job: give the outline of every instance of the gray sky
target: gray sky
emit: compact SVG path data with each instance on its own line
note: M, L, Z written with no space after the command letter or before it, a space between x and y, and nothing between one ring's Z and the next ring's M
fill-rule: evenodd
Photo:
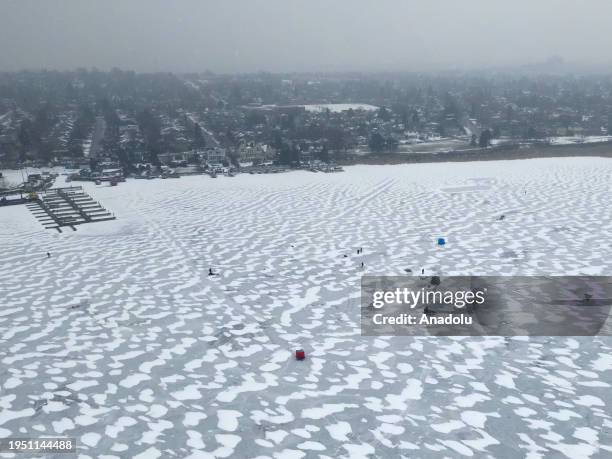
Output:
M610 65L612 1L607 0L108 0L0 0L0 71L27 68L72 69L77 67L120 68L141 71L197 71L210 70L218 72L289 71L419 71L444 68L523 64L543 61L554 55L562 56L567 62L590 65Z

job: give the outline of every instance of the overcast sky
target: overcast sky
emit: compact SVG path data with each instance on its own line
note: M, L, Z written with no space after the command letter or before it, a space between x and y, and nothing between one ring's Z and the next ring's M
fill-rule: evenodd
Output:
M441 68L498 66L541 62L556 54L569 62L588 65L607 65L611 62L612 28L609 24L612 13L612 1L607 0L134 0L0 0L0 71L27 68L72 69L77 67L120 68L141 71L172 71L177 72L210 70L215 72L298 71L421 71Z

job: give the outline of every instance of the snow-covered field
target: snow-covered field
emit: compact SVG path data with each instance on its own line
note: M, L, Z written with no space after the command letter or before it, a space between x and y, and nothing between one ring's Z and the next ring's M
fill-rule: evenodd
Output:
M611 142L612 140L612 136L564 136L562 137L552 137L547 140L553 145L563 145L584 144Z
M233 178L186 177L179 180L129 181L114 187L85 184L89 193L119 217L116 221L85 225L62 234L44 230L24 206L0 208L0 436L73 436L79 440L79 458L188 458L495 457L611 457L612 453L612 338L501 338L361 337L359 326L359 282L362 274L403 274L406 268L444 274L609 274L612 267L611 159L568 158L521 161L349 167L343 174L292 173L273 175L243 175ZM305 348L308 359L299 363L291 355L296 348ZM434 244L439 236L448 240L443 250ZM220 275L208 277L211 265Z
M341 112L351 110L375 111L380 108L369 104L348 104L312 104L304 106L306 111L313 112L324 112L329 109L332 112Z

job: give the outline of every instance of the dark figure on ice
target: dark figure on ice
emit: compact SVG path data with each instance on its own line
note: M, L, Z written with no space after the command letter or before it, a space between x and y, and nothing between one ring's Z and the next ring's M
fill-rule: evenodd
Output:
M424 274L424 268L422 268L421 273L422 274Z
M209 268L208 276L209 274L209 276L213 276L216 274L214 273L212 268Z
M363 260L361 263L361 267L363 270L364 266L365 266Z
M46 254L49 259L51 256L51 255L48 251Z

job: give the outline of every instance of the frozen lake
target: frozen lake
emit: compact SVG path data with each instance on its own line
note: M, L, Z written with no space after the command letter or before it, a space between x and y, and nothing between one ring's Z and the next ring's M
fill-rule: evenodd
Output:
M351 110L376 111L379 107L368 104L353 104L349 103L347 104L312 104L304 106L306 111L313 112L325 112L326 110L330 110L330 112L341 112Z
M76 436L81 458L181 458L268 457L272 458L407 457L610 457L612 453L612 338L502 338L360 337L359 281L363 274L400 275L425 268L428 274L531 275L610 274L612 266L612 160L597 158L562 158L519 161L348 167L340 174L291 173L272 175L243 175L233 178L184 177L179 180L130 180L115 187L84 184L88 193L118 217L116 221L85 225L62 234L44 230L24 206L0 208L0 290L2 294L0 320L0 436ZM296 348L305 348L308 359L298 362L291 357ZM445 248L436 247L437 237L447 238ZM208 277L209 266L220 274Z

